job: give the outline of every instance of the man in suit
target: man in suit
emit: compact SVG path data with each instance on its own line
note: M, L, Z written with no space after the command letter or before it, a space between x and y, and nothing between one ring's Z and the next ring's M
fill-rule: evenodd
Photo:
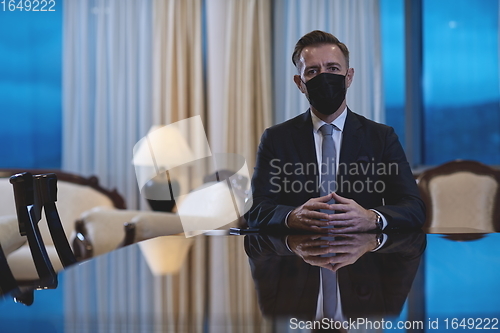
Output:
M277 227L324 233L337 233L360 232L378 229L420 228L425 220L425 209L403 150L397 136L392 128L369 120L349 110L344 96L354 77L354 69L349 67L349 50L334 35L320 31L314 31L305 35L297 42L292 58L298 72L293 81L310 102L310 109L298 116L283 123L267 129L262 136L257 155L257 161L252 179L253 205L246 216L249 226L262 228ZM324 134L322 128L324 124L334 129L331 133ZM325 182L328 173L333 175L334 181Z

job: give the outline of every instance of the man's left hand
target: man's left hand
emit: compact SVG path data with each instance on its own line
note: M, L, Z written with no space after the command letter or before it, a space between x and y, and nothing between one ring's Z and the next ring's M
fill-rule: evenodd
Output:
M370 231L376 229L376 222L377 216L375 212L365 209L352 199L345 198L333 192L332 197L337 203L330 205L330 209L340 213L330 215L330 225L335 226L335 228L328 229L330 233L350 233Z

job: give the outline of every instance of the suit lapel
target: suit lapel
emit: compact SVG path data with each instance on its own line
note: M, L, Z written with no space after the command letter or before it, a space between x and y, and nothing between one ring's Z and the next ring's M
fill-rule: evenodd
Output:
M296 119L295 125L294 132L292 132L292 138L295 149L298 159L297 159L299 163L306 163L303 166L305 171L308 163L313 163L317 164L317 161L315 145L313 133L312 119L311 118L310 111L308 110ZM316 178L316 174L310 174L306 171L306 181L312 180L311 181L315 182Z
M337 180L347 180L349 176L348 168L357 160L364 138L361 129L362 125L355 115L348 109L344 128L339 162L344 167L339 167L339 171L337 175ZM292 138L297 155L299 163L317 163L316 151L314 142L312 122L309 109L299 117L295 123L295 129L292 133ZM316 175L307 173L307 180L316 181Z
M344 127L341 149L340 158L339 162L342 167L339 166L339 173L336 177L343 176L342 180L347 180L349 176L348 170L351 164L352 163L356 162L363 140L362 133L359 129L363 126L362 125L354 114L348 108L346 121Z

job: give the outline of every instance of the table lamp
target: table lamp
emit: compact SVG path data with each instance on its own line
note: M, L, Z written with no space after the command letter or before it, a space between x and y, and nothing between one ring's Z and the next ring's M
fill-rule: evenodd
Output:
M174 195L180 193L180 186L178 181L170 178L168 170L193 160L193 154L186 140L186 138L177 127L171 125L167 126L156 125L151 127L146 137L140 140L134 148L134 152L133 163L136 169L136 173L142 195L146 198L152 210L157 211L171 212L175 206Z

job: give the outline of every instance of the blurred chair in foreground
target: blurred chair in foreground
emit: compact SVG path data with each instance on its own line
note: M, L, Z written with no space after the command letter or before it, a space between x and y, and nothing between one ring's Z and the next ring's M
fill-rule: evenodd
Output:
M26 238L20 235L16 216L1 216L0 219L0 296L1 296L17 287L17 283L8 264L6 257L8 254L20 247L26 242Z
M14 194L20 234L27 237L32 256L39 278L56 281L55 271L49 257L41 234L38 225L42 217L42 208L44 212L53 243L63 267L67 267L76 263L76 259L70 247L61 222L55 203L57 200L57 178L55 174L51 173L32 176L29 172L26 172L14 175L10 179L14 189Z
M7 216L0 216L0 244L3 251L6 256L20 247L26 243L26 238L20 235L17 217L16 215L9 215Z
M235 212L235 206L240 207L244 206L245 194L239 188L239 183L232 183L231 186L235 193L235 203L228 205L224 200L218 200L225 192L227 184L217 187L210 198L206 198L200 190L221 183L215 180L215 176L211 175L204 178L205 183L189 193L184 199L177 204L179 210L186 213L182 216L176 213L132 210L120 210L98 207L83 213L76 225L76 234L73 245L78 261L106 253L116 249L117 247L129 245L140 241L157 237L179 234L184 232L182 218L187 218L191 220L197 220L201 223L214 220L221 216L229 216ZM226 229L243 226L242 217L223 227ZM246 184L246 179L238 177L237 181ZM226 176L230 173L225 171L220 177ZM200 206L204 208L200 214Z
M137 210L120 210L103 207L97 207L83 213L76 224L76 236L74 240L73 246L75 250L75 254L78 260L83 260L110 252L122 246L132 244L134 241L126 241L126 234L124 225L132 221L139 216L146 215L151 217L160 222L159 225L166 227L162 231L173 234L182 232L182 227L178 215L173 213L141 211Z
M65 235L70 237L71 243L76 234L74 230L76 221L82 213L97 206L124 209L125 205L123 197L115 190L109 190L100 186L98 178L94 176L86 177L58 170L48 170L36 169L32 170L0 169L0 200L2 204L0 208L0 216L11 216L17 214L12 188L9 179L12 175L27 171L33 174L41 174L54 173L57 177L57 208ZM25 244L7 255L8 263L17 281L30 281L38 279L38 274L36 270L29 245ZM51 237L48 225L44 216L38 224L49 258L56 272L63 268Z
M12 252L16 250L26 242L26 238L20 235L17 216L2 216L0 219L0 297L9 297L13 298L15 302L30 306L34 300L34 290L41 289L53 289L57 287L57 278L49 275L46 279L34 279L31 281L19 281L15 278L7 260L7 256Z
M423 229L431 233L460 234L471 233L486 233L500 231L500 171L475 161L456 160L427 170L418 177L418 186L427 208L427 220Z

